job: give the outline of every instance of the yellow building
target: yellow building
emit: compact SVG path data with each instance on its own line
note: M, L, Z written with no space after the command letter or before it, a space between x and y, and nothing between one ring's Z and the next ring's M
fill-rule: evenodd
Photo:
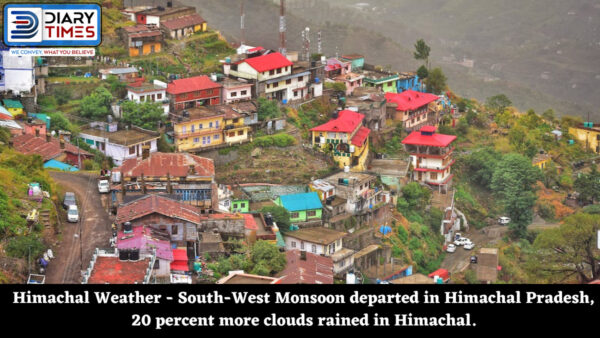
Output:
M322 125L311 129L313 146L318 146L322 151L330 152L340 168L350 167L352 171L362 171L366 170L366 165L369 149L369 139L370 129L361 125L365 115L349 110L340 111L336 118Z
M549 154L543 153L545 154L539 154L535 155L532 161L532 165L539 168L540 170L544 170L551 162L551 157Z
M5 100L2 100L3 105L11 114L14 117L24 114L24 107L21 103L20 101L8 99L3 99Z
M123 27L121 31L122 39L125 41L129 51L129 56L133 57L143 55L147 55L161 52L163 38L162 33L159 28L153 25L135 25L137 26Z
M225 113L206 107L197 107L188 109L184 112L182 117L174 123L174 135L176 148L178 152L187 151L191 151L203 148L212 147L220 145L224 142L223 135L225 124Z
M210 108L224 114L224 122L223 139L225 143L230 144L240 144L245 142L250 139L250 135L251 127L245 125L243 116L235 111L232 106L228 105L215 105Z
M586 148L591 150L597 153L600 153L600 127L596 126L592 123L587 122L576 127L569 127L569 134L573 135L577 141L581 142Z

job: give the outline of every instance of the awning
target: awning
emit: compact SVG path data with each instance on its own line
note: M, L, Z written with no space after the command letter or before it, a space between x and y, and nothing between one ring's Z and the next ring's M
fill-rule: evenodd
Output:
M188 266L187 261L176 260L170 264L171 271L189 271L189 267Z
M187 253L185 249L174 249L173 251L172 249L173 255L173 260L176 261L188 261L188 258Z

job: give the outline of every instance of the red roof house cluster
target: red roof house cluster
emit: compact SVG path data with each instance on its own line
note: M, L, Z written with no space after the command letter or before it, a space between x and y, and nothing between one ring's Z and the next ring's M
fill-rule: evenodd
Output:
M115 222L119 224L131 221L155 213L156 213L169 217L183 220L198 224L204 217L200 213L197 207L191 206L163 196L152 194L143 197L119 207Z
M91 154L67 142L64 143L64 149L61 149L60 140L51 136L50 141L45 138L29 134L14 136L13 141L14 147L17 151L27 155L34 154L40 155L43 159L45 161L56 158L62 154L67 153L75 155L81 155L82 159L93 156Z
M398 105L397 110L400 111L409 111L416 110L426 105L439 99L440 98L436 95L428 93L424 93L411 90L407 90L401 93L386 93L385 97L388 103L395 103Z

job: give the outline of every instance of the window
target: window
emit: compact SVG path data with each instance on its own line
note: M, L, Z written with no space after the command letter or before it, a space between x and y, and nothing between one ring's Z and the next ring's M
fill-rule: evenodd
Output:
M193 140L194 143L199 143L199 138L194 138L194 142Z
M316 211L312 210L313 211L307 211L307 216L310 217L315 217L316 215Z
M339 262L339 267L341 267L339 268L344 267L345 263L345 260L343 260Z
M289 79L287 80L286 81L287 86L288 85L292 83L292 81L293 80Z
M213 90L211 89L207 90L206 91L206 95L212 95L213 94Z
M156 259L154 264L153 269L156 270L160 268L160 263L159 265L160 260Z
M270 70L269 72L269 76L270 74L271 76L275 74L275 71L274 70Z
M304 250L304 242L301 242L300 246L301 244L300 249L303 250Z
M209 122L209 128L212 128L213 126L213 122Z
M187 130L186 126L182 126L182 132L184 135L187 131Z
M135 146L131 146L133 147L129 147L129 155L135 154Z
M247 90L243 90L242 92L241 90L241 94L242 96L247 95Z
M203 128L203 124L201 122L199 125L199 129L202 129Z
M195 125L191 125L191 133L194 133L195 131Z
M431 172L430 174L430 178L433 180L437 180L437 176L438 176L436 172Z
M273 83L273 88L277 88L279 85L279 83Z
M316 249L316 245L313 244L311 247L311 249L312 253L316 253L318 251Z
M172 235L176 235L178 234L179 226L177 225L173 225L171 228L171 233Z
M243 136L244 135L244 131L242 130L240 131L238 131L238 136Z
M299 217L299 213L295 212L293 213L291 213L290 218L295 219Z
M230 132L228 136L231 137L235 137L235 132Z
M291 242L291 247L294 248L296 248L296 242L294 241Z
M237 97L237 92L231 92L231 97Z
M156 96L157 99L162 99L162 93L157 93Z
M237 205L239 204L235 203L233 205L233 209L237 209L238 208Z
M278 68L280 69L277 69L277 74L281 74L282 72L282 68Z
M221 137L217 134L215 134L213 138L215 140L217 140Z
M219 128L219 121L216 121L215 124L215 128Z
M298 91L295 91L294 93L294 97L297 97L298 95Z
M242 203L240 204L241 208L245 208L245 203Z

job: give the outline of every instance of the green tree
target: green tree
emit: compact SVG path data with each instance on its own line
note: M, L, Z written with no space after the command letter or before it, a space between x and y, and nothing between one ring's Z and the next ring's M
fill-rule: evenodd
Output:
M556 114L554 110L552 109L548 109L542 114L542 118L547 121L552 123L556 121Z
M443 73L441 68L437 67L432 70L429 74L427 81L427 85L428 91L433 93L439 95L445 90L446 86L447 77Z
M589 174L582 174L574 181L574 186L576 190L579 194L579 200L584 203L593 203L600 200L600 173L595 165L592 165L591 170Z
M165 117L164 112L160 104L153 102L149 102L137 103L133 101L126 101L121 104L122 114L121 121L126 124L129 124L150 130L157 130L160 121L161 124L165 122Z
M100 86L95 89L90 95L85 97L81 100L80 107L80 112L81 116L92 119L102 120L108 115L112 114L111 108L111 104L113 100L112 94L104 87Z
M56 100L59 105L62 105L66 103L70 100L72 96L72 92L70 88L63 86L57 88L54 92L54 96Z
M343 82L336 82L330 83L332 82L326 82L325 84L325 88L328 89L333 89L334 91L339 92L346 93L347 89L346 84Z
M417 76L422 80L426 79L429 75L429 72L427 68L423 65L421 65L417 70Z
M534 273L555 282L564 281L576 275L580 281L584 283L600 278L600 252L596 245L596 237L600 227L600 214L577 213L566 218L560 227L546 230L539 234L533 244L534 249L527 267Z
M257 111L259 120L263 121L266 120L281 117L282 113L278 106L277 102L273 100L269 100L261 97L257 99L258 106Z
M258 240L252 247L250 258L254 266L253 273L264 275L271 275L282 271L285 267L287 262L285 254L279 251L277 246L267 241Z
M474 152L465 159L461 161L465 164L468 178L473 182L481 186L489 189L495 169L498 163L502 158L501 154L492 148L485 148L478 151Z
M8 144L9 141L11 137L11 134L9 129L5 127L0 127L0 142L5 143L3 144Z
M264 206L260 212L264 214L269 213L272 215L274 220L277 224L280 230L284 231L288 229L291 224L290 221L290 215L288 211L284 208L280 206Z
M486 107L491 110L495 112L497 114L501 114L508 107L512 105L511 101L507 96L503 94L499 94L491 97L486 98Z
M414 46L415 50L415 51L413 55L416 60L423 60L428 69L430 68L429 61L430 52L430 48L425 42L423 39L418 39Z
M534 192L534 186L540 175L539 169L532 166L530 159L518 154L511 153L504 156L495 168L490 187L495 196L499 198L507 214L511 219L510 228L515 236L522 238L527 234L527 227L531 222L533 218L533 207L536 201L536 196Z

